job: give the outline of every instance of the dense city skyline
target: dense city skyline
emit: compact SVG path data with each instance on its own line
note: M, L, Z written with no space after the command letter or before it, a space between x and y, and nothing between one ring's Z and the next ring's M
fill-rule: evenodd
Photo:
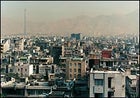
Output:
M1 6L1 41L0 50L1 56L0 60L1 70L1 82L0 97L10 97L14 98L18 97L23 98L23 97L42 98L78 98L95 98L111 98L113 97L139 98L139 83L140 73L139 68L140 64L139 39L139 1L66 1L2 1Z

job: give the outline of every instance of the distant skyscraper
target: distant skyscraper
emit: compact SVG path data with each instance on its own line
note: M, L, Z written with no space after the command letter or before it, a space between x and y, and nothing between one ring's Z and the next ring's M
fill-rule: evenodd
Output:
M24 37L26 37L26 9L24 9Z

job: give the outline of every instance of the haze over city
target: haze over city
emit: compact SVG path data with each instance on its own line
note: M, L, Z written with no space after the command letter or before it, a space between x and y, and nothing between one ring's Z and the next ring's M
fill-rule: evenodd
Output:
M0 62L1 80L0 97L5 98L9 97L14 98L18 97L22 98L26 97L37 98L98 98L140 98L139 93L140 73L139 66L140 68L139 35L139 1L2 1L1 6L1 21L2 19L1 28L1 38L0 51L1 55Z
M137 1L2 1L1 4L1 36L5 36L13 34L20 34L24 33L24 9L26 9L26 22L27 22L26 26L26 30L27 34L31 34L62 35L69 35L74 32L81 33L84 35L100 36L101 35L111 35L112 33L115 35L120 34L138 34L139 32L139 2Z

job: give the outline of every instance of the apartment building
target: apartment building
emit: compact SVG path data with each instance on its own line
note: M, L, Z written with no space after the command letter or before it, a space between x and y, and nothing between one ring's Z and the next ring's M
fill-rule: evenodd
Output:
M11 65L11 63L8 67L8 73L18 73L20 77L21 76L26 76L24 77L29 76L32 74L33 74L33 65L29 64L25 64L22 62L18 62L14 64L16 65L14 66Z
M24 40L26 39L20 38L18 39L14 39L14 43L15 47L14 45L15 49L15 50L19 51L23 51L24 49Z
M94 98L101 97L109 97L107 98L116 97L125 97L125 74L121 72L117 71L93 71L93 69L91 69L90 76L90 92L89 97L96 97Z
M10 40L9 39L7 40L2 40L1 43L1 47L0 45L1 51L1 53L3 53L7 52L10 48Z
M98 68L100 64L100 54L97 52L98 53L91 51L89 55L88 56L89 61L88 59L89 62L88 63L89 67L89 71L91 68Z
M71 79L83 77L86 73L86 66L87 68L86 60L84 58L80 58L74 57L75 58L71 58L67 60L66 73L66 75L67 79Z

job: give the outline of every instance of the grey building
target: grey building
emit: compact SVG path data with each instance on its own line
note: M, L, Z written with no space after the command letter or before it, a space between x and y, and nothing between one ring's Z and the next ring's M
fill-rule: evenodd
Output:
M125 74L121 72L117 71L93 71L91 68L90 77L90 93L89 91L90 95L89 93L90 96L88 97L109 97L107 98L116 97L125 97Z

